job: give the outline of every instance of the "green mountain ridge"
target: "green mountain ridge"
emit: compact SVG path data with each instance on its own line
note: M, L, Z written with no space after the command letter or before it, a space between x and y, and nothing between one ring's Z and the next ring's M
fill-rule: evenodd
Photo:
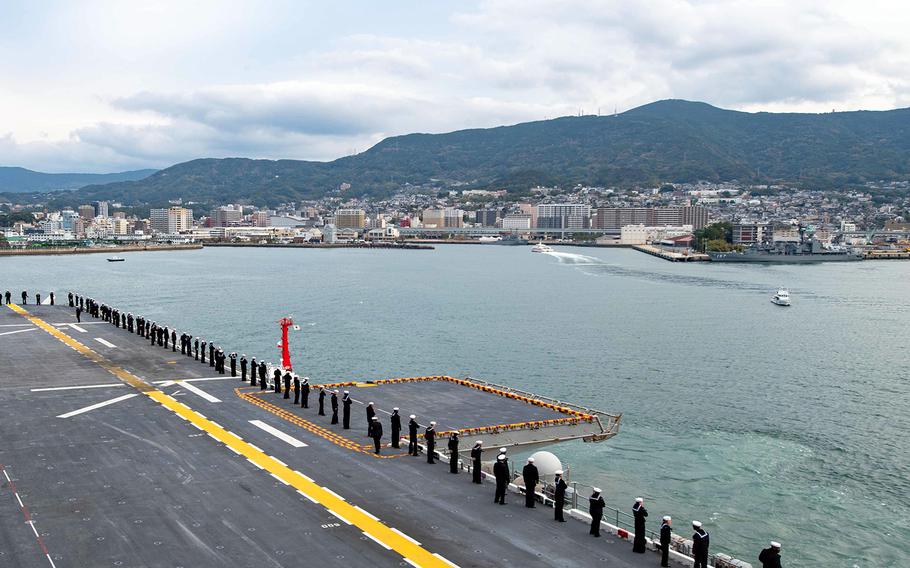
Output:
M362 153L328 162L234 158L193 160L169 167L141 180L84 187L68 197L76 200L115 199L128 203L163 203L172 198L214 203L241 201L272 205L292 200L315 199L347 182L353 186L346 194L385 197L405 183L422 184L434 179L465 182L472 186L524 189L533 184L632 186L669 182L732 181L755 183L783 182L823 188L858 185L871 180L910 180L910 109L812 114L786 113L750 113L720 109L708 104L678 100L666 100L648 104L617 115L568 117L492 128L463 130L442 134L417 133L387 138Z
M0 166L0 192L12 193L43 192L59 190L72 190L93 184L139 180L149 176L158 170L148 169L101 174L87 173L47 173L30 170L25 168Z

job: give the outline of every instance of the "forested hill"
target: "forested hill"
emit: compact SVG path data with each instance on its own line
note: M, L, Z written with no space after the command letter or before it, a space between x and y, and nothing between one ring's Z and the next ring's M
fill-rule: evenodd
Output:
M350 195L387 196L404 182L424 183L431 179L467 182L476 187L526 188L536 184L584 184L614 186L700 181L785 182L824 188L855 185L871 180L910 179L910 109L809 114L746 113L721 109L702 103L666 99L616 115L569 117L493 128L465 130L442 134L412 134L387 138L363 153L328 162L254 160L241 158L200 159L174 165L141 180L88 186L72 197L81 200L114 199L129 203L161 203L175 198L216 203L243 200L271 204L292 200L318 198L343 183L351 184Z

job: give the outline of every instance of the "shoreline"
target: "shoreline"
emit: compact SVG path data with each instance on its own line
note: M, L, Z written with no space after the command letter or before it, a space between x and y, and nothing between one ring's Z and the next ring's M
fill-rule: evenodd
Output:
M201 244L165 244L163 245L121 246L107 247L42 247L18 249L0 249L0 256L39 256L85 254L141 252L146 251L196 250L204 248Z
M278 243L206 243L204 247L224 247L247 248L293 248L316 249L333 249L346 248L369 249L410 250L435 250L435 247L424 244L418 244L378 243L374 244L368 243L322 243L318 244L302 243L290 243L286 244Z

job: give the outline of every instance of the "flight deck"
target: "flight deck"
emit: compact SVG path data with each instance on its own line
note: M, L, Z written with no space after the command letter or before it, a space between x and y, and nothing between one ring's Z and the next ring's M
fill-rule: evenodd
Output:
M279 394L259 389L172 350L150 345L147 339L84 315L80 324L69 307L25 305L0 307L0 401L3 442L0 447L0 565L31 567L159 566L166 567L239 566L605 566L626 567L654 565L656 557L633 554L630 542L608 534L595 540L581 522L553 523L551 507L524 508L521 497L510 493L508 506L494 505L492 484L474 485L467 473L451 475L445 462L433 465L388 446L387 412L399 406L405 428L408 414L416 414L422 427L436 419L438 431L463 430L461 451L466 452L475 439L488 440L485 459L491 459L499 446L535 446L561 439L609 437L618 431L619 417L471 379L441 376L310 381L350 392L354 401L350 431L316 414L318 386L311 392L309 409L296 406ZM387 429L380 458L371 452L363 404L373 400Z

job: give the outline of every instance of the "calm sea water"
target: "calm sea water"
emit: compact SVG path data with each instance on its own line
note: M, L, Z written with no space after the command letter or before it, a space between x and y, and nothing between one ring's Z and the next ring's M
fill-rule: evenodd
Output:
M688 533L688 519L702 519L712 535L712 546L751 561L769 539L783 541L785 566L907 566L910 537L910 352L910 262L888 261L800 266L751 266L670 263L628 250L564 248L551 255L531 254L526 247L442 246L433 251L227 249L129 254L125 263L107 263L103 256L0 258L0 287L65 291L71 288L219 342L230 350L278 361L276 319L290 313L303 329L292 336L295 366L316 380L430 374L471 375L624 415L622 434L603 444L570 443L552 449L573 471L573 479L603 486L609 503L627 509L636 495L647 498L654 529L661 514L673 514L679 532ZM795 305L781 309L768 301L778 286L790 287Z

